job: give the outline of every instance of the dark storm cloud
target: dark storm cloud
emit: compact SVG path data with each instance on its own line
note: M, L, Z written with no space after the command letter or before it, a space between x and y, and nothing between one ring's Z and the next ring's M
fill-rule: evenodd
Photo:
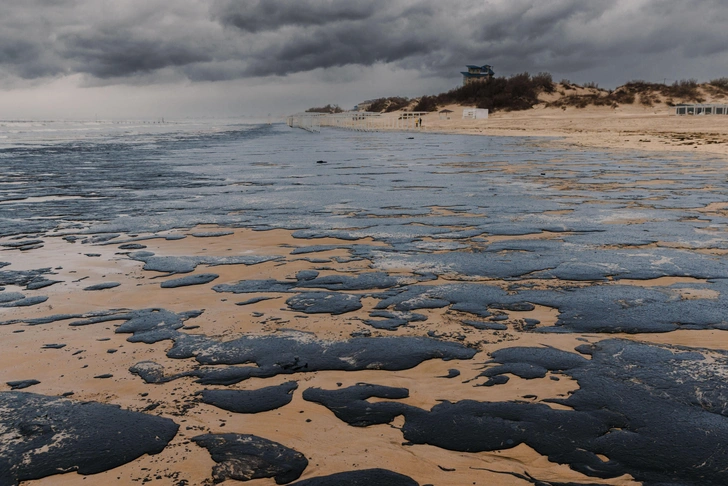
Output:
M326 0L299 0L292 2L285 0L256 0L243 2L221 1L216 1L211 10L214 18L219 19L224 25L231 25L248 32L256 32L279 28L286 25L306 26L311 25L324 25L332 22L349 21L363 21L369 19L386 4L384 0L375 0L367 2L334 2Z
M209 62L214 58L206 49L191 42L170 41L152 37L147 33L140 35L125 30L101 31L63 36L58 40L62 45L61 54L80 70L100 78L118 77L150 72L172 66L184 66L201 62Z
M377 62L392 63L417 56L427 56L434 51L432 42L437 36L427 29L412 28L412 17L407 19L395 18L367 23L338 22L294 31L269 43L249 63L247 72L252 75L282 75L309 70L354 64L369 66Z
M110 3L91 0L29 0L5 3L0 21L0 75L29 79L80 73L105 82L152 82L157 73L171 73L195 81L218 80L291 74L335 67L384 65L421 71L423 76L452 77L465 63L488 62L496 66L498 73L547 70L565 73L604 68L606 62L617 68L630 63L639 67L638 56L680 61L706 57L718 63L726 60L728 10L720 0L595 0L380 0L118 0Z
M196 2L171 2L157 0L141 1L96 2L89 0L30 0L26 2L14 2L4 5L0 19L0 73L28 79L79 73L98 78L121 78L150 73L168 67L179 67L214 59L210 44L210 38L218 28L209 19L207 8L191 8Z

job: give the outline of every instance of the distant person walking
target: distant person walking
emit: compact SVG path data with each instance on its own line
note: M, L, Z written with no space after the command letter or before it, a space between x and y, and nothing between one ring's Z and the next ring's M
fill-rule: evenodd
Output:
M422 119L420 116L419 121L419 126L421 129L422 125Z

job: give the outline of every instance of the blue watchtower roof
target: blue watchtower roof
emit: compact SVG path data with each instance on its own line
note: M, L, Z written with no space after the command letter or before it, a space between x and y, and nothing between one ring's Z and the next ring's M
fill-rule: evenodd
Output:
M492 76L495 74L491 66L486 64L486 65L481 66L473 65L466 65L467 69L477 70L481 71L481 74L486 74ZM476 73L471 73L476 75L478 74Z

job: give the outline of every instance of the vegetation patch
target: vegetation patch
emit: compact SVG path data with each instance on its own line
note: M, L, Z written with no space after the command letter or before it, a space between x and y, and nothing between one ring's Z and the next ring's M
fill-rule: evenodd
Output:
M488 109L491 113L500 110L508 111L527 110L540 103L538 96L541 92L551 93L556 90L550 73L541 73L533 77L528 72L508 77L498 77L485 82L472 83L435 96L433 97L438 106L450 104L472 105L481 108Z
M411 99L404 97L389 97L387 98L381 98L374 100L367 110L367 111L377 113L388 113L406 109L411 103Z
M342 113L344 110L337 105L328 104L323 107L315 107L307 109L306 112L311 113L320 113L329 114Z

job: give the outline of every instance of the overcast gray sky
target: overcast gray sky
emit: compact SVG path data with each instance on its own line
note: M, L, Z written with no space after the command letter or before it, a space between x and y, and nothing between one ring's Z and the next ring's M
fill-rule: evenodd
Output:
M636 78L657 81L691 78L707 80L728 75L728 5L725 0L19 0L0 0L0 118L99 118L213 116L284 114L332 102L351 108L357 101L380 96L433 94L453 88L461 82L459 71L467 64L493 64L497 75L549 71L557 81L565 77L577 82L595 81L608 88Z

